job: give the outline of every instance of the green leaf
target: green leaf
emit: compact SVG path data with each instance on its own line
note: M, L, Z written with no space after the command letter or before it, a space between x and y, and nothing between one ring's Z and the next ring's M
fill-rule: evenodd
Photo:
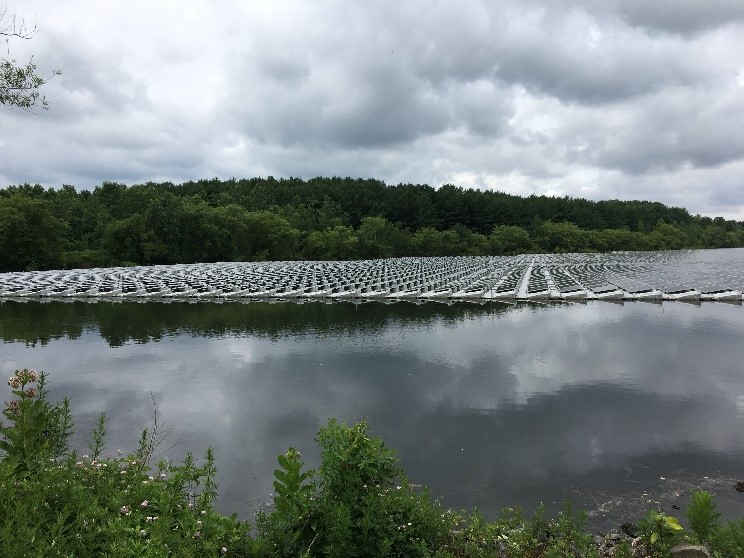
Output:
M672 516L665 516L664 519L665 526L673 530L678 531L684 530L683 528L679 523L678 519Z

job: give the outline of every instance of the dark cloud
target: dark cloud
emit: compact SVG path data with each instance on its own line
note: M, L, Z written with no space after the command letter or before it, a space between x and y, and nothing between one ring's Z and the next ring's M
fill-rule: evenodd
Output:
M613 3L621 17L631 25L668 32L687 35L700 33L713 28L744 21L744 6L739 0L712 0L701 2L694 0L660 0L652 2L647 2L643 0L620 0Z
M27 8L40 25L35 39L10 45L19 61L33 54L43 72L64 71L45 87L52 108L33 114L7 110L0 122L0 184L41 181L53 187L65 181L88 188L106 179L140 182L163 179L177 182L204 177L349 175L375 177L391 182L455 183L525 194L553 191L592 198L638 196L688 207L694 214L720 211L717 199L735 200L730 191L744 148L741 138L744 82L744 7L736 0L654 2L606 0L586 3L537 0L457 3L383 2L363 5L333 0L308 4L291 0L264 5L229 3L218 11L198 6L177 13L138 1L124 10L86 6L86 19L75 18L75 6L32 0ZM744 219L744 204L737 203L724 213ZM701 182L712 191L708 197L699 194Z

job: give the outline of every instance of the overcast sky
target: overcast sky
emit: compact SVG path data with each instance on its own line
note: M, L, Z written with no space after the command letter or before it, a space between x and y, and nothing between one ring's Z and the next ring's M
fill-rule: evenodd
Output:
M345 176L378 178L390 183L409 182L493 189L521 195L548 194L599 199L647 199L685 207L694 214L744 219L744 6L743 0L497 0L405 0L364 2L347 0L143 1L116 2L29 0L7 3L7 8L38 27L33 40L8 42L9 56L25 63L32 54L42 75L61 70L43 89L52 106L31 113L7 108L0 109L0 187L24 182L92 188L106 180L134 183L208 178Z

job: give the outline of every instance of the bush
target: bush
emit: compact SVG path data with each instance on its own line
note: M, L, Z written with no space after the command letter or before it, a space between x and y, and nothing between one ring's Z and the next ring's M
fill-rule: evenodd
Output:
M710 493L703 491L697 491L692 494L690 502L686 510L686 514L691 528L695 534L698 542L705 543L709 542L712 535L720 526L719 522L721 515L716 509L716 504L713 497Z
M506 508L497 520L489 523L476 511L470 514L452 512L430 498L427 491L410 484L393 453L379 438L370 436L365 421L348 426L331 419L319 432L316 440L321 449L321 463L317 470L305 470L300 453L292 448L278 458L279 467L274 473L274 509L258 515L257 532L253 537L248 524L216 512L215 457L210 447L199 466L189 454L179 466L161 460L151 466L157 431L143 431L137 452L105 456L105 413L92 433L88 454L80 457L66 445L73 428L68 400L53 405L46 400L45 375L23 369L8 380L14 397L2 412L9 423L0 425L0 557L108 556L113 557L294 557L303 556L365 558L380 557L485 558L489 557L534 558L597 557L599 552L586 528L586 513L574 511L569 502L554 520L547 520L541 506L528 521L518 509ZM687 513L695 541L708 543L714 558L744 556L744 519L721 525L713 496L703 491L693 494ZM686 538L677 519L652 510L639 524L647 545L657 557L666 556L670 547ZM629 558L632 550L627 539L614 548L616 558Z
M15 399L8 402L3 413L11 423L0 425L2 457L0 461L0 557L103 556L250 556L256 545L249 535L249 526L233 517L225 517L215 512L213 506L216 496L215 459L211 449L206 450L203 465L196 465L190 454L180 466L161 461L153 468L146 459L147 448L144 444L133 454L103 457L105 425L103 414L90 446L92 454L79 457L66 446L72 428L68 401L53 406L45 400L44 375L22 369L9 380Z
M317 441L322 451L320 468L316 471L301 472L300 453L291 448L286 455L278 457L281 469L275 471L275 509L269 514L263 514L258 521L259 533L268 540L275 556L314 555L336 557L428 556L430 549L443 545L454 525L454 515L442 512L441 507L430 500L427 491L415 491L399 467L395 455L380 439L367 434L368 426L364 421L348 427L332 419L318 434Z

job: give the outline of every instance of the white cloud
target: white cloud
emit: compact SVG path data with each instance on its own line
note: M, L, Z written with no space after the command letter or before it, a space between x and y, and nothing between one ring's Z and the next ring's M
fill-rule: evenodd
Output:
M536 0L462 3L384 2L361 4L336 0L220 3L133 2L126 5L30 0L22 6L7 6L39 25L33 40L10 42L11 55L22 62L32 55L44 75L62 70L44 89L54 105L35 114L6 108L0 116L0 186L26 182L91 188L105 180L132 182L220 177L345 175L378 178L391 182L455 183L466 187L491 188L523 195L548 192L593 198L643 198L683 206L697 214L741 216L744 209L735 172L744 162L743 117L744 11L738 1L716 0L702 9L693 1L670 5L606 0L585 4Z

